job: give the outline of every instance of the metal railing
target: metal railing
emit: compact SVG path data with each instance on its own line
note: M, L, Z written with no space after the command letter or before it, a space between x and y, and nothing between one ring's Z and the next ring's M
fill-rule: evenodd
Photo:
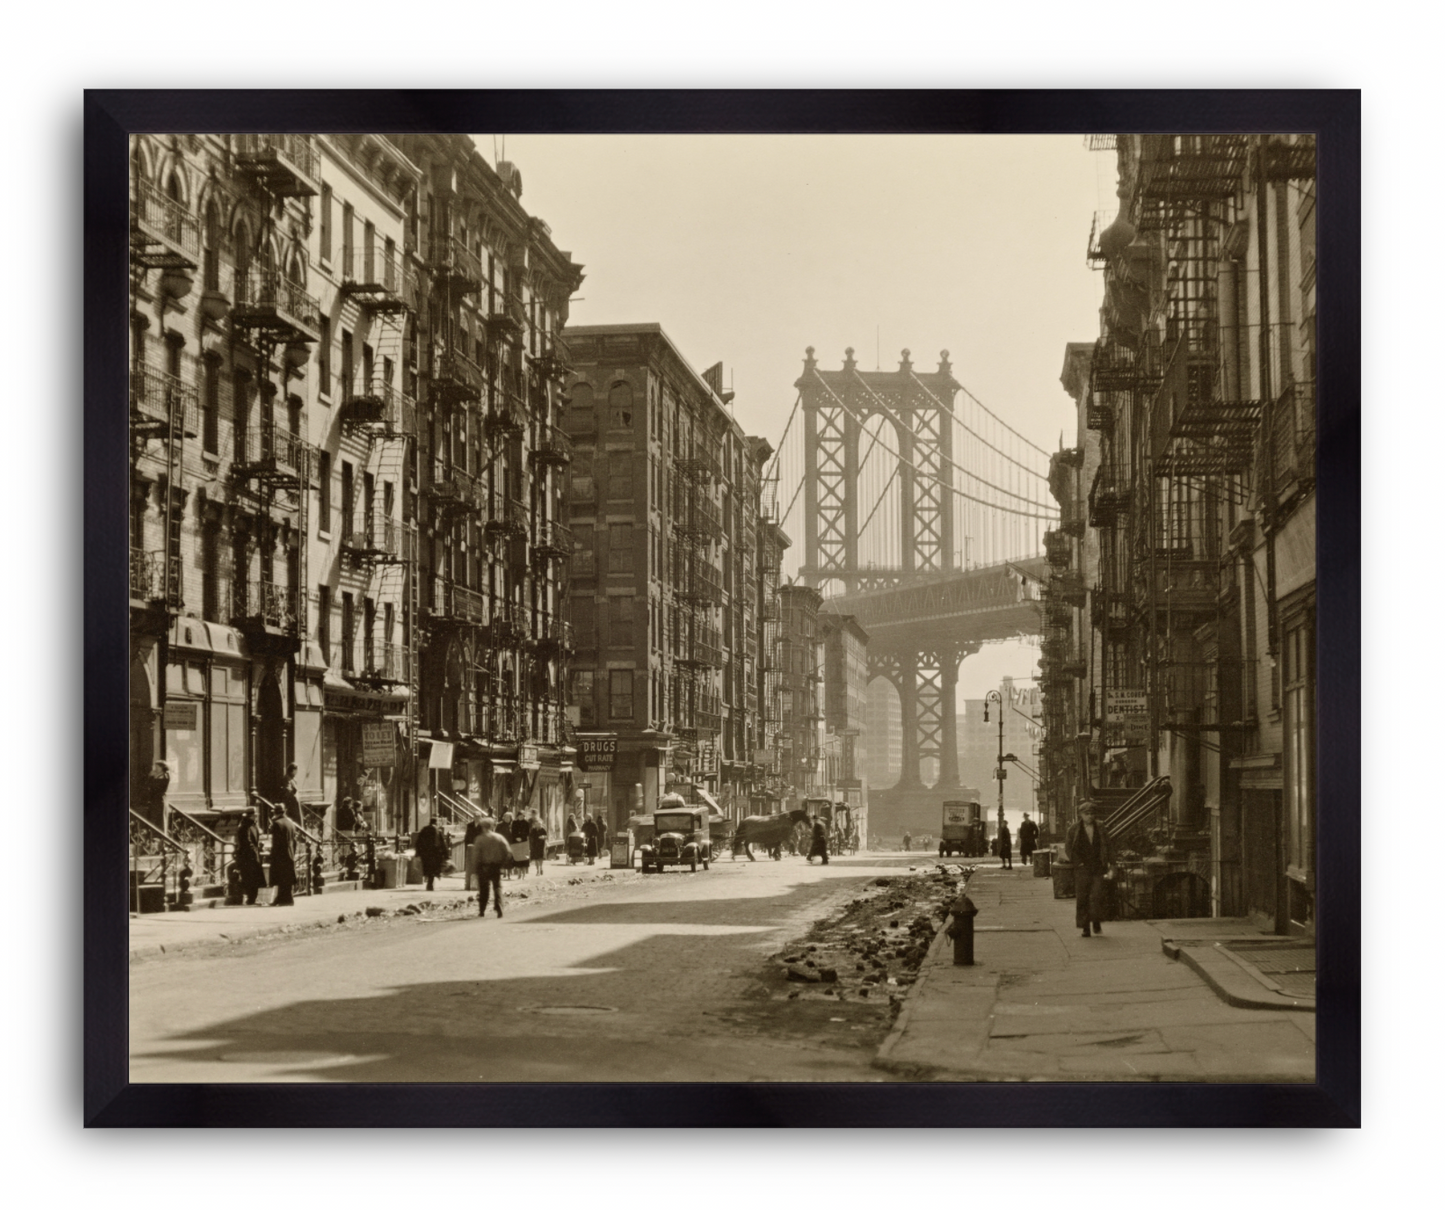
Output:
M168 560L163 552L131 549L130 554L130 594L133 599L149 601L163 601L178 606L182 600L182 566L180 555L171 555Z
M164 895L173 894L176 883L183 871L189 868L189 854L186 848L156 825L131 808L129 827L129 851L131 874L131 909L139 914L141 907L141 891L144 886L160 886Z
M522 397L516 392L509 389L500 389L495 391L489 407L486 422L489 433L519 433L526 430L528 414Z
M344 525L341 540L343 547L362 557L382 562L412 562L416 556L416 531L414 526L390 518L366 517L361 526Z
M379 372L374 372L369 379L359 378L357 382L347 386L343 402L343 422L353 424L380 424L397 433L414 433L415 401L401 389L384 379Z
M132 202L132 223L144 233L156 237L189 258L198 258L200 254L200 227L196 219L187 212L183 204L168 197L150 181L139 180Z
M491 617L487 599L483 594L456 583L444 575L433 575L428 582L427 608L434 618L477 625L486 625Z
M538 636L539 646L554 649L565 654L574 650L574 629L570 621L550 616L545 616L538 620Z
M359 675L365 679L388 683L406 683L410 681L412 664L410 648L399 644L383 643L374 645L364 650L364 665Z
M457 349L434 347L430 377L433 389L449 400L476 400L480 398L482 377L481 370L473 360Z
M461 283L472 291L479 289L483 279L481 261L460 239L449 234L435 233L432 238L427 260L428 266L436 276Z
M186 848L193 871L193 881L202 885L225 886L227 881L227 868L234 855L234 842L227 840L187 813L172 805L168 807L168 834L175 841Z
M309 182L318 182L320 167L316 139L313 135L289 133L267 133L263 134L242 134L235 136L237 158L246 163L257 163L267 160L280 160Z
M440 459L434 459L430 465L430 479L423 491L442 511L475 512L482 508L481 495L477 481L471 474Z
M1306 380L1291 382L1275 401L1270 419L1271 427L1274 489L1277 494L1297 483L1313 482L1315 475L1315 439L1316 431L1314 382Z
M1219 569L1217 561L1171 559L1156 565L1153 578L1153 606L1156 610L1193 614L1214 612L1217 607L1219 584ZM1141 572L1147 577L1147 570L1140 568Z
M526 536L530 528L530 511L523 501L493 494L490 501L490 513L486 528L489 535L518 536Z
M369 248L344 247L342 251L341 277L343 291L350 293L379 293L394 296L409 303L414 299L415 291L414 275L405 260L394 248L389 253L384 246Z
M299 436L271 421L248 426L240 441L241 455L236 461L246 468L292 474L305 483L309 476L308 444Z
M180 425L183 431L194 433L198 430L197 420L199 405L198 390L170 373L145 364L132 366L130 381L130 404L131 412L144 418L169 425Z
M253 267L236 276L236 297L232 312L234 321L244 326L250 325L294 328L314 337L319 336L321 315L319 301L298 282L273 269L259 269Z
M569 527L557 521L538 517L536 523L534 548L541 556L560 559L570 558L574 550L574 535Z
M538 430L536 445L532 451L533 460L560 465L565 465L571 461L573 454L573 442L566 432L558 426L550 424L542 424Z
M261 625L268 628L294 634L298 627L297 591L289 586L259 581L237 580L232 584L232 619L234 625Z
M525 643L532 637L529 612L525 607L514 602L495 599L491 600L490 638L493 646L513 647Z

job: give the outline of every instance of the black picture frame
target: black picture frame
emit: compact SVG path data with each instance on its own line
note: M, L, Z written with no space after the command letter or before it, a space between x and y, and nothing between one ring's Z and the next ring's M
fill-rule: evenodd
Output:
M999 1126L1359 1126L1361 1082L1360 953L1360 93L1346 90L1130 91L164 91L88 90L84 103L85 438L84 1121L89 1126ZM388 1085L382 1097L369 1085L133 1085L128 1084L126 901L127 708L126 417L127 333L128 135L145 132L238 130L637 133L1077 133L1131 131L1313 131L1318 137L1319 217L1318 572L1318 880L1318 951L1317 1078L1315 1084L726 1084Z

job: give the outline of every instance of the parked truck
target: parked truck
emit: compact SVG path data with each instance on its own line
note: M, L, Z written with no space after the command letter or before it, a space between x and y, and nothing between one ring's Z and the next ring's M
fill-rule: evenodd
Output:
M939 857L957 855L968 857L980 857L987 854L988 847L983 812L977 791L967 791L969 798L944 801L942 805L941 837L939 844Z

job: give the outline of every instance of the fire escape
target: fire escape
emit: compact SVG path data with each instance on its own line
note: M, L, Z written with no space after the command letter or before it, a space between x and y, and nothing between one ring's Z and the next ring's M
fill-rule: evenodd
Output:
M699 428L676 462L672 482L672 516L677 539L673 545L673 587L678 606L679 646L675 662L682 680L685 719L676 720L678 736L692 743L715 739L721 728L721 699L714 686L714 672L721 668L722 636L716 613L722 601L720 575L714 563L715 546L721 535L721 514L711 490L720 477L719 442Z
M176 545L178 501L184 489L185 440L198 436L199 394L182 376L154 363L161 355L160 341L138 341L129 386L131 450L133 475L154 443L159 443L165 494L163 533L160 550L147 549L140 534L132 534L129 575L132 622L147 633L163 634L182 607L181 557ZM159 274L158 292L164 297L185 294L200 258L200 226L179 201L167 196L148 181L136 180L131 200L130 247L132 310L137 309L136 294L147 286L151 272Z
M237 274L231 317L234 339L250 346L256 355L260 393L257 407L238 433L230 480L237 497L259 505L263 556L259 578L252 580L238 572L232 586L231 620L258 650L285 656L298 650L305 624L301 586L306 583L306 535L312 472L310 448L296 430L276 423L271 373L280 372L283 382L305 362L311 344L320 339L320 305L303 284L267 260L247 263ZM308 198L318 193L319 161L315 138L303 135L261 134L235 136L234 161L238 176L259 194L266 219L258 246L269 247L277 216L287 199ZM279 530L275 516L277 509L296 514L290 572L286 585L274 582L271 546ZM292 422L299 425L303 418L293 414ZM278 363L277 348L286 350Z

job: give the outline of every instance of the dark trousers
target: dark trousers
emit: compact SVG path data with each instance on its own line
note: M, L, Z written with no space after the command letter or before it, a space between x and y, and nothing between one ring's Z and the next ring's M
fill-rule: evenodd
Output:
M1091 923L1102 923L1105 909L1105 882L1102 872L1093 872L1076 868L1074 873L1075 881L1076 915L1076 928L1085 929Z
M1012 851L1011 846L1006 846L1000 848L1000 857L1003 868L1012 868Z
M1029 862L1034 851L1033 847L1025 845L1020 845L1020 852L1021 860L1025 863Z
M496 915L502 916L501 865L484 863L477 866L477 874L479 889L479 915L485 915L490 895L494 895Z
M294 905L293 890L294 883L290 880L280 880L275 883L276 893L272 905L281 906Z

